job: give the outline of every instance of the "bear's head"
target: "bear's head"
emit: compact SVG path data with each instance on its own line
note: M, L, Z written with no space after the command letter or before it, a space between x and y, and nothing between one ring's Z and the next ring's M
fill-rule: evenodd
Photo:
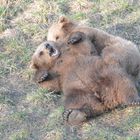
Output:
M43 42L41 45L40 44L37 48L35 52L32 57L31 66L31 68L38 70L41 70L48 69L52 66L53 62L54 61L58 58L60 54L59 47L56 46L58 45L54 42L50 41L45 41L47 42Z
M71 66L70 63L73 62L75 57L74 58L75 52L74 54L72 50L71 52L72 47L69 47L71 46L67 44L50 41L47 41L38 46L33 55L32 58L30 67L35 70L34 77L35 78L33 78L35 82L39 83L39 85L43 87L48 89L57 91L61 91L62 84L63 78L64 75Z
M80 32L73 32L67 39L67 43L58 42L48 41L44 42L40 45L38 47L32 57L31 66L31 68L35 69L36 73L35 71L34 80L37 82L42 86L51 89L55 89L60 90L61 88L64 74L70 69L75 62L78 57L82 55L89 55L92 53L96 54L96 50L94 50L93 44L88 39L84 33Z
M57 22L53 24L52 25L49 29L48 31L47 40L56 41L64 41L64 40L67 35L68 34L69 34L76 25L74 22L67 18L63 16L59 18L58 22Z

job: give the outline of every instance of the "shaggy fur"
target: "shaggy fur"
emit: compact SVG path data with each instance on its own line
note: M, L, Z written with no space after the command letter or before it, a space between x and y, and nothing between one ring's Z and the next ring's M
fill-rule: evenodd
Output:
M128 74L130 74L132 79L134 79L134 81L139 79L140 81L140 53L136 45L129 41L116 36L111 35L103 31L98 29L85 26L79 25L73 21L65 17L61 17L58 22L53 24L50 28L48 32L48 40L54 41L58 41L67 42L67 39L72 32L77 32L77 31L85 33L94 46L94 48L98 53L100 55L103 57L105 62L108 63L117 63L123 67ZM84 48L87 47L85 48L89 47L85 45L83 46ZM85 51L87 51L86 48Z
M120 105L125 104L130 104L134 101L139 99L137 91L134 83L126 72L123 67L124 67L112 60L111 64L106 62L108 56L107 54L107 58L94 55L83 55L79 53L75 56L75 48L83 45L84 41L77 41L73 43L73 36L72 41L68 40L69 45L60 44L53 42L46 42L40 45L34 54L32 58L32 67L36 69L35 77L38 77L39 72L45 71L46 73L45 81L40 83L42 86L42 84L47 88L52 90L63 91L64 95L64 105L66 110L64 113L64 117L67 122L71 124L78 124L86 120L87 118L99 115L108 110L110 110ZM58 52L57 55L55 52ZM51 54L55 53L55 55Z

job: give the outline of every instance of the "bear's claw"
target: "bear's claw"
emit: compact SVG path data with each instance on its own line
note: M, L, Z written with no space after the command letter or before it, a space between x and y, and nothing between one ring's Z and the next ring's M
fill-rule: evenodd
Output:
M48 74L46 74L42 76L41 79L43 81L47 78Z
M80 124L85 121L86 121L86 119L87 115L83 112L79 111L81 110L75 109L68 109L70 110L65 110L63 114L63 118L64 122L65 122L71 125L76 125Z
M38 81L38 83L40 83L44 81L45 81L48 76L48 73L44 73L46 74L42 75Z
M63 113L63 119L66 123L68 120L69 116L72 111L70 108L69 110L65 110Z
M67 43L70 44L74 44L79 43L82 39L82 35L81 37L80 33L77 32L77 33L71 35L68 40Z

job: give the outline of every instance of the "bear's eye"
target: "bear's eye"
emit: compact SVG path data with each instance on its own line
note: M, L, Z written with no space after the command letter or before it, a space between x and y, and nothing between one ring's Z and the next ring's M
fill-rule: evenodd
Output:
M56 40L60 39L59 38L59 36L56 36Z
M59 60L57 63L57 65L61 65L59 64L63 63L63 60Z
M40 56L43 55L43 51L42 50L39 54Z

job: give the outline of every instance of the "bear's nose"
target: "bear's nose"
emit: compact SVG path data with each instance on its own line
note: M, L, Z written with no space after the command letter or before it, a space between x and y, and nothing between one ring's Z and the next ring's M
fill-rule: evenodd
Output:
M46 44L45 45L46 49L51 49L53 47L48 43Z

